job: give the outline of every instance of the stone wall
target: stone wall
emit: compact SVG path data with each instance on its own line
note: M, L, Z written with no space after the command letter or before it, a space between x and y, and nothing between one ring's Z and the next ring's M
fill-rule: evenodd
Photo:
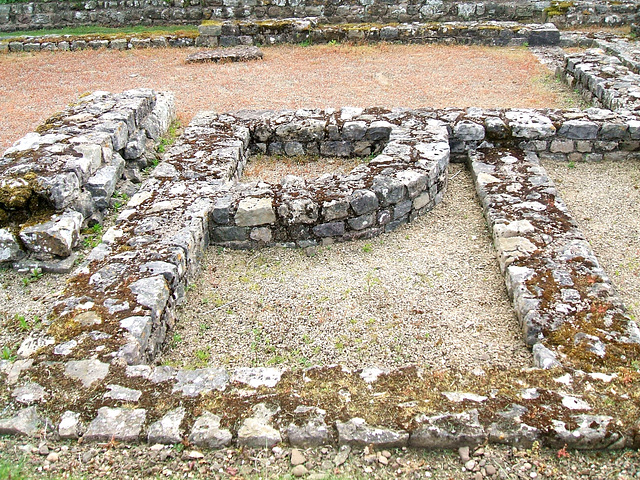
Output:
M154 145L167 130L175 114L173 94L158 94L148 89L137 89L114 95L104 92L97 92L81 99L77 104L50 118L34 132L28 134L6 151L0 159L0 263L13 263L19 269L23 258L28 252L37 263L54 270L70 269L75 259L71 254L78 241L81 228L102 222L103 214L113 203L112 195L123 178L138 183L142 180L141 170L147 167L154 158ZM69 258L61 264L56 260Z
M411 0L393 4L383 0L350 0L341 2L302 0L115 0L107 1L83 0L45 1L0 5L0 31L8 31L80 25L120 26L141 24L154 25L179 24L196 24L208 19L268 19L317 17L324 23L396 22L401 23L416 22L471 21L494 20L528 22L543 22L548 20L569 25L587 24L608 25L629 24L637 18L638 4L630 0L611 2L600 0L596 2L575 1L567 8L564 3L552 1L516 0L507 1L502 0L471 2L462 2L447 0Z

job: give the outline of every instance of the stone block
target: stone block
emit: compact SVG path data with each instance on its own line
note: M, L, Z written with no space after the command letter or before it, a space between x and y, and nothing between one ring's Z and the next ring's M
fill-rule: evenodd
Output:
M14 262L20 260L25 254L22 250L16 236L10 231L6 229L0 229L0 263L7 262Z
M583 120L568 120L570 121L565 121L558 132L558 135L566 138L578 140L586 140L595 139L598 135L599 125L594 122Z
M257 198L253 197L243 199L239 202L235 217L235 222L238 227L255 226L274 223L276 219L276 216L273 207L273 199L270 197Z
M188 438L189 442L199 447L215 449L228 446L232 440L232 435L230 431L225 429L220 428L221 417L205 411L201 416L196 419Z
M86 432L83 436L83 441L88 442L107 442L111 441L126 442L137 442L146 419L146 410L142 409L116 408L102 407L98 411L98 415L90 424Z
M68 257L79 240L80 231L84 220L82 214L73 211L58 215L54 215L50 221L40 224L25 227L19 232L20 239L28 250L38 255L54 255L60 257Z
M379 204L378 197L374 192L367 190L357 190L351 195L350 200L351 207L356 214L357 215L361 215L372 212L378 208Z

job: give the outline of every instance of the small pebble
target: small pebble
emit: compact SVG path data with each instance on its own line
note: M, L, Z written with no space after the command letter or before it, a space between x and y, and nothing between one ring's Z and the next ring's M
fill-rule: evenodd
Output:
M306 459L304 455L297 449L292 449L291 456L291 465L294 466L301 465L305 463Z
M469 448L468 446L464 446L459 448L459 453L461 461L465 463L469 461L470 458L469 453Z
M59 459L59 454L55 452L51 452L47 455L46 459L48 462L53 463L57 462Z
M307 468L303 465L296 465L292 470L292 474L296 477L301 477L307 474L308 472Z

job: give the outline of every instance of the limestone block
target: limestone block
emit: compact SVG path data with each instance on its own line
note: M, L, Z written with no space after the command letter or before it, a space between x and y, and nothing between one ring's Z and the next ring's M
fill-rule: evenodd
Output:
M433 416L419 415L415 420L418 426L410 435L409 446L418 448L439 449L454 449L463 446L475 446L483 443L487 435L479 421L477 409L455 414L446 414Z
M0 263L5 262L12 262L20 260L26 254L21 249L20 245L17 238L13 233L6 229L0 229Z
M236 225L240 227L253 226L275 223L276 218L273 206L273 199L270 197L259 198L251 197L243 199L239 202L235 217Z
M186 412L185 407L180 407L166 413L161 419L151 424L148 431L148 442L151 444L176 444L181 442L183 437L180 425L185 416Z
M201 416L197 418L189 435L188 440L195 445L201 447L214 449L228 446L232 440L232 435L230 431L225 429L220 429L220 417L209 412L204 412Z
M19 234L21 240L28 250L39 255L53 255L61 257L68 257L79 240L80 231L84 219L81 213L77 212L68 212L61 215L54 215L50 221L44 223L26 227L21 230Z
M127 442L135 442L139 440L140 433L146 419L146 410L141 409L115 408L103 407L98 410L98 416L92 421L82 439L87 442L106 442L110 441Z
M407 446L409 439L409 433L405 431L377 428L369 426L363 418L354 418L346 422L336 421L336 427L338 431L338 441L340 445L351 445L362 446L373 445L377 448L399 448Z
M16 415L8 418L0 419L0 435L34 436L39 432L43 423L42 419L37 413L36 407L32 406L19 411Z

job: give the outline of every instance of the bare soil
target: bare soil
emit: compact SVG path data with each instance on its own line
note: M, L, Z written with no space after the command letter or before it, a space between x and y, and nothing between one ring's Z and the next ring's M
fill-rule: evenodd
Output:
M61 110L84 93L99 90L117 92L132 88L144 87L175 92L179 118L185 125L200 110L231 111L247 108L271 109L309 107L375 106L386 107L560 107L574 104L577 100L566 87L561 86L526 48L496 48L471 46L409 45L380 44L371 46L325 45L306 47L283 45L263 48L265 60L245 63L209 64L185 64L184 59L197 49L155 49L124 51L96 51L17 53L0 55L0 152L5 149L49 116Z

